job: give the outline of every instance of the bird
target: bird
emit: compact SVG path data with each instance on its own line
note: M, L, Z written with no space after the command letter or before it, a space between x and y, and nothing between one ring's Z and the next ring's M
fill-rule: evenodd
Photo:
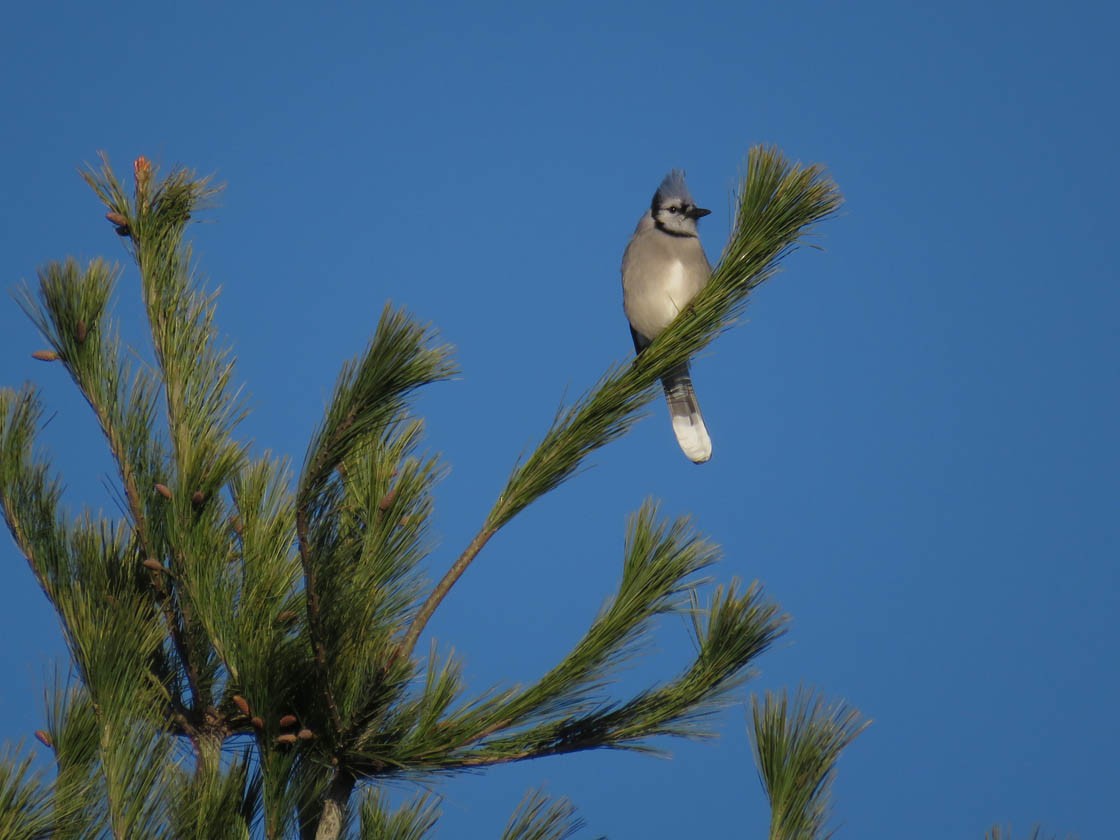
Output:
M636 353L640 355L704 286L713 273L699 238L697 222L712 211L697 206L686 184L684 171L673 169L665 176L653 197L650 207L641 218L625 250L621 267L624 311L629 323ZM662 380L674 432L681 449L692 462L699 464L710 460L712 444L699 407L687 361L672 369Z

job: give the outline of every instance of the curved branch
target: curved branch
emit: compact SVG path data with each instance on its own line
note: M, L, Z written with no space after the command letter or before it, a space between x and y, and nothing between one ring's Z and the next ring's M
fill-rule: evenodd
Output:
M413 620L397 652L397 657L410 658L423 630L440 604L492 536L497 532L498 528L488 525L479 532L460 556L450 568L429 595Z

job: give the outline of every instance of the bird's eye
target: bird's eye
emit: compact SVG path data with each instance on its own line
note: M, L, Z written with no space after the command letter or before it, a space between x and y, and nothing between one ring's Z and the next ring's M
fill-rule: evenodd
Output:
M671 214L676 214L679 212L679 208L676 206L670 206L668 209Z

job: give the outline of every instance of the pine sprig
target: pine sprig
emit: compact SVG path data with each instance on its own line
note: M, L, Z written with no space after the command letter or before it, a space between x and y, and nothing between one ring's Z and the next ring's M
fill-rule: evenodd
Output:
M791 700L785 692L778 694L767 692L764 698L752 697L753 748L760 776L771 806L770 840L824 840L829 812L830 790L836 763L844 749L869 725L871 721L861 721L859 712L840 703L827 705L821 696L802 688Z
M356 724L366 725L351 714L358 683L350 682L350 690L338 684L349 681L350 668L333 668L330 641L341 641L338 634L350 631L357 599L376 595L368 586L359 594L345 588L337 576L346 575L350 560L363 556L364 534L394 520L405 532L415 535L417 526L383 517L392 509L395 518L400 507L418 503L435 474L434 466L409 466L393 490L387 484L414 442L419 428L407 424L408 397L420 387L449 378L455 371L447 345L436 345L434 331L412 320L405 312L386 306L366 353L344 366L322 425L312 439L296 491L296 528L300 557L304 572L308 622L321 687L334 741ZM366 480L380 482L384 494L366 493L365 516L369 519L369 500L377 496L378 512L372 519L347 529L340 518L347 508L357 512L356 502L349 502L345 474L353 458L373 460L356 465ZM414 547L388 559L402 568L373 573L399 580L416 561L415 542L404 536ZM344 594L341 604L323 595L325 590ZM357 574L366 574L378 561L357 566ZM351 655L348 665L369 664ZM392 491L396 494L382 510L380 506ZM395 497L408 491L398 504Z
M443 714L460 694L459 667L451 656L440 666L430 665L424 694L417 703L422 712L408 719L411 725L376 757L356 754L349 762L363 773L378 775L384 772L427 773L486 766L600 748L650 750L649 740L659 736L704 737L703 720L723 705L750 673L749 665L785 631L786 619L755 584L740 594L736 586L716 588L708 608L702 608L689 578L716 558L716 548L694 533L685 518L668 525L656 522L657 507L649 503L631 519L626 563L621 588L567 658L530 688L477 698ZM612 672L634 654L649 620L661 613L685 609L686 603L696 635L697 654L694 662L672 682L646 690L626 702L609 701L602 693Z
M35 390L29 384L18 391L0 387L0 504L6 524L16 544L25 557L40 586L51 603L56 605L60 590L69 583L72 573L62 522L58 510L61 485L50 473L50 463L33 450L35 430L41 419L42 409Z
M504 698L470 704L464 712L440 724L450 744L471 743L545 719L587 713L604 702L601 693L613 676L639 649L653 617L676 610L688 602L686 596L695 582L689 579L718 559L718 549L698 535L684 516L669 524L659 521L659 509L655 502L648 502L629 520L622 578L619 589L572 651L532 687Z
M150 559L167 565L163 502L151 488L165 479L166 457L154 426L158 382L147 367L134 368L124 355L116 325L108 314L108 303L119 272L102 261L94 260L84 270L72 259L62 263L50 263L40 271L37 297L25 285L18 296L21 305L52 347L92 409L116 462L138 552L137 565ZM181 622L168 595L170 582L159 574L150 573L147 579L156 601L160 603L180 666L185 672L190 662ZM176 703L182 702L177 689L173 687Z
M322 425L313 437L301 476L297 496L300 508L311 510L329 482L332 472L359 446L368 441L377 439L384 430L400 420L406 411L408 397L420 387L450 378L457 371L450 357L451 347L437 344L435 332L429 327L418 324L403 311L387 306L383 311L372 341L360 357L344 365Z
M229 487L235 512L225 527L232 538L228 553L219 556L220 566L213 569L214 578L203 585L218 594L199 617L215 642L215 647L230 677L230 694L245 698L253 714L245 715L230 701L228 707L238 729L246 726L250 716L258 714L269 720L290 712L305 712L306 697L298 689L310 674L291 671L294 663L304 662L300 654L307 642L303 634L304 602L299 586L301 572L294 544L294 502L287 488L290 478L285 462L265 456L251 461Z
M162 557L162 546L151 532L160 531L158 509L153 509L154 493L149 489L164 477L165 457L154 424L159 383L148 368L134 366L123 352L117 326L108 313L109 302L120 271L101 260L92 260L84 270L72 258L63 263L51 262L40 270L37 296L25 285L18 294L19 303L54 350L93 411L118 468L133 527L145 556Z
M998 825L993 825L985 834L985 840L1014 840L1011 828ZM1044 835L1041 826L1035 824L1026 836L1025 840L1056 840L1056 835ZM1067 835L1067 840L1076 840L1075 835Z
M12 840L45 840L55 835L58 820L53 808L50 786L32 769L33 761L31 755L19 760L16 754L21 750L17 749L15 754L7 748L0 755L0 836Z
M359 810L360 826L358 836L361 840L421 840L431 832L440 818L439 799L430 795L418 795L395 809L391 808L387 796L376 790L363 796Z
M165 404L170 457L162 466L166 473L154 482L167 501L148 525L167 542L149 536L144 547L148 559L174 571L175 578L151 576L157 599L164 605L181 669L189 689L189 702L197 719L213 702L213 685L218 676L219 660L204 629L196 625L193 615L217 594L198 583L213 578L212 569L195 569L225 554L221 524L227 516L218 493L243 464L244 447L232 439L232 432L243 413L237 392L232 388L233 359L228 349L219 344L214 324L215 298L199 289L191 264L191 250L182 243L184 228L194 213L211 202L220 189L185 168L176 167L163 178L145 157L137 158L133 166L134 184L131 201L103 155L101 168L86 167L83 176L108 208L108 216L126 238L137 265Z
M88 693L81 683L55 675L54 683L46 693L47 732L55 762L54 800L58 822L55 837L59 840L75 840L95 835L107 819L103 782L98 763L100 735L96 714Z
M567 798L551 799L543 791L535 790L526 794L501 835L502 840L565 840L573 836L585 826L585 821L577 816L575 807Z
M210 840L247 840L260 815L260 775L252 770L250 754L246 753L230 761L228 768L207 769L203 772L194 774L181 773L173 780L173 795L168 814L168 836L179 838L206 838Z

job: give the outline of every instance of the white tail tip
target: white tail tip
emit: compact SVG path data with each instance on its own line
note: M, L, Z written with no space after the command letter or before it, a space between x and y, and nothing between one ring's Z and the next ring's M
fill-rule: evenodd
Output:
M672 415L672 422L673 428L680 447L686 456L694 463L703 463L709 460L712 454L712 446L711 441L702 418L698 412L686 415Z

